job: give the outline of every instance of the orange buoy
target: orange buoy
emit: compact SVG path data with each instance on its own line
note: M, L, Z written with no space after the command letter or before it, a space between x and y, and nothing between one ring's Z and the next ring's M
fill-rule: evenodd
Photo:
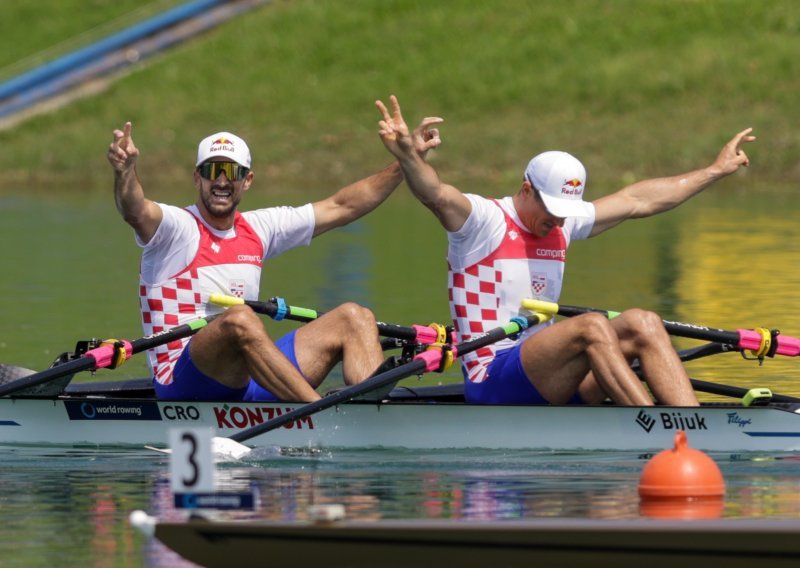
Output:
M672 518L715 518L721 515L723 508L723 498L725 491L725 483L718 465L704 452L688 447L687 437L684 431L678 431L675 436L675 445L673 449L664 450L656 455L647 463L642 471L638 490L641 500L641 512L649 516Z

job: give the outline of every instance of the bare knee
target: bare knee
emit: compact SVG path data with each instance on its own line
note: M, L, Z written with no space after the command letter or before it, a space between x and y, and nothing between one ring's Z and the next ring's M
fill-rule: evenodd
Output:
M230 307L226 312L220 316L219 321L220 330L224 336L237 339L242 342L258 337L262 337L266 335L266 331L263 326L259 317L248 307L242 305Z
M336 308L336 312L343 322L351 329L366 328L372 329L376 327L376 320L374 315L371 310L353 302L347 302Z
M621 316L625 321L628 333L640 343L652 342L656 338L666 334L663 323L659 315L651 311L635 308L625 311Z
M594 345L607 344L616 341L616 334L610 324L606 317L598 313L588 313L583 315L579 316L580 326L580 336L585 342L587 347Z

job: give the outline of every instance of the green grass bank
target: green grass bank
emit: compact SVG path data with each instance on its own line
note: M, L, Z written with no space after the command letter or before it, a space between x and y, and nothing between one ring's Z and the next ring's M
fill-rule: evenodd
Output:
M800 180L797 94L800 90L800 10L794 0L545 0L539 1L297 0L272 2L113 79L104 91L0 132L0 193L42 187L55 191L108 191L112 174L104 156L113 129L132 119L135 139L142 152L140 172L151 192L187 187L197 140L215 130L228 129L249 141L265 202L304 202L298 191L324 194L389 162L377 135L375 99L398 94L410 124L427 115L443 116L444 146L433 157L444 178L466 190L500 194L514 190L530 156L546 149L566 149L581 158L589 169L588 195L598 196L640 177L674 173L709 163L724 142L738 130L752 125L760 139L750 150L753 166L738 181L757 179L759 188L794 188ZM92 34L143 10L136 1L43 0L35 3L13 2L6 8L0 29L11 48L2 55L1 65L13 68L22 59L74 41L77 34ZM150 6L166 8L178 3L161 1Z

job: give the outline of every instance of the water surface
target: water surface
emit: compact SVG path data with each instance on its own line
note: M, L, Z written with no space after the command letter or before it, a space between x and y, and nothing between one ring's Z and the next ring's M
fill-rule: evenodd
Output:
M291 456L276 456L256 462L222 466L219 490L240 491L246 486L260 493L260 504L255 511L217 512L218 518L307 521L311 505L344 504L348 520L406 519L410 518L497 521L542 518L635 519L654 516L638 502L637 486L641 470L649 456L615 452L583 453L460 451L427 452L377 449L360 451L327 451ZM0 448L4 528L0 535L0 554L4 566L191 566L155 540L148 540L128 525L128 513L139 508L168 521L186 518L189 512L173 508L168 476L168 465L161 455L142 452L75 450L66 453L47 450ZM723 519L751 518L800 519L799 462L782 456L741 455L714 455L727 483L727 495L718 512Z
M763 326L800 336L800 227L795 220L800 198L791 193L770 196L768 208L764 191L745 191L732 182L725 193L708 192L684 207L653 219L629 222L611 232L571 247L563 303L619 310L634 306L657 310L664 318L729 329ZM445 518L502 520L538 517L635 518L642 516L635 487L646 456L619 453L559 454L536 452L417 452L370 450L283 457L225 468L228 483L253 483L264 498L252 517L289 520L306 518L310 504L341 503L353 519ZM134 339L141 336L136 295L139 251L129 228L118 217L109 188L96 191L48 191L38 188L24 195L0 195L1 236L5 269L0 274L0 361L40 370L81 339L112 337ZM179 560L128 527L127 516L135 508L174 519L184 514L171 508L166 461L149 453L5 448L0 450L4 528L0 533L0 557L4 566L176 566ZM431 215L401 190L379 210L350 227L324 235L307 248L291 252L268 264L262 283L262 298L281 295L292 305L324 310L350 299L368 306L384 321L404 324L446 322L445 238ZM729 485L722 515L726 518L798 518L800 463L789 456L716 456ZM770 358L762 365L727 353L687 364L693 377L746 387L765 386L786 394L800 395L796 359ZM134 359L118 370L97 372L103 378L144 376L144 359ZM253 192L247 207L272 205L269 194ZM293 323L266 322L272 334L284 333ZM427 382L459 380L456 372L425 377ZM159 195L167 202L188 204L190 195ZM689 347L697 342L676 339L676 347Z

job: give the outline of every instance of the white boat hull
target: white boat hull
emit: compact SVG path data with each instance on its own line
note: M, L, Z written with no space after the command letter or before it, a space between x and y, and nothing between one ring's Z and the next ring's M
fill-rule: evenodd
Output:
M686 430L691 447L707 451L742 452L794 452L800 450L800 417L793 406L774 407L706 406L700 408L591 406L483 406L425 401L380 403L357 402L339 405L246 441L251 446L342 448L399 447L418 449L459 448L652 451L672 447L676 430ZM211 427L218 436L228 437L300 405L283 403L169 402L142 399L61 397L44 399L0 399L0 444L120 446L166 445L170 427Z

